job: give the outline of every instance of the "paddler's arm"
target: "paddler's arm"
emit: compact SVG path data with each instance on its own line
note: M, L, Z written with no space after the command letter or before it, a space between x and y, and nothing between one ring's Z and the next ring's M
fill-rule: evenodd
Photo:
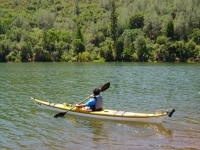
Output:
M89 101L85 104L77 104L74 106L78 108L85 107L86 106L88 102L91 102ZM89 98L94 98L94 95L90 95Z

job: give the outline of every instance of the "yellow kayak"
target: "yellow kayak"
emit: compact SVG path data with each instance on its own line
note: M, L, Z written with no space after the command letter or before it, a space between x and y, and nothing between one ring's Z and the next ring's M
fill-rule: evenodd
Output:
M154 113L141 113L122 111L116 110L104 109L100 111L94 111L79 109L75 107L71 106L73 105L62 103L64 104L59 104L55 103L47 102L31 97L32 100L34 100L38 107L55 111L62 113L63 112L67 112L67 114L68 114L87 117L100 119L115 120L123 121L136 122L144 122L157 123L161 123L168 115L170 118L175 111L174 109L156 112Z

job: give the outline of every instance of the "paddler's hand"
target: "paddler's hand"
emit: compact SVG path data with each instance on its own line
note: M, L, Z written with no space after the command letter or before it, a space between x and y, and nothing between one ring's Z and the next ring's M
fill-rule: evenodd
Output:
M79 108L87 106L84 104L75 104L75 107Z
M90 95L89 98L93 98L94 96L95 95Z

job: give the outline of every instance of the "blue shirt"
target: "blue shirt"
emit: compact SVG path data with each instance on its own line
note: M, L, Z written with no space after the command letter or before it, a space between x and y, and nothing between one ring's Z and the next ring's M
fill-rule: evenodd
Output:
M96 103L96 102L95 98L90 98L90 99L85 105L89 107L95 105Z

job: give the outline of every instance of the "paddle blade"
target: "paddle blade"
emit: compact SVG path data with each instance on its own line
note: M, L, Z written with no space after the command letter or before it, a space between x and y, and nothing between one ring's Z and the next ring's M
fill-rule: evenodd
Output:
M175 111L175 109L170 110L172 111L167 112L168 116L171 117L172 117L172 116Z
M56 114L54 117L54 118L63 117L66 113L67 112L63 112Z
M107 83L101 87L100 91L102 92L106 90L110 87L110 82Z

